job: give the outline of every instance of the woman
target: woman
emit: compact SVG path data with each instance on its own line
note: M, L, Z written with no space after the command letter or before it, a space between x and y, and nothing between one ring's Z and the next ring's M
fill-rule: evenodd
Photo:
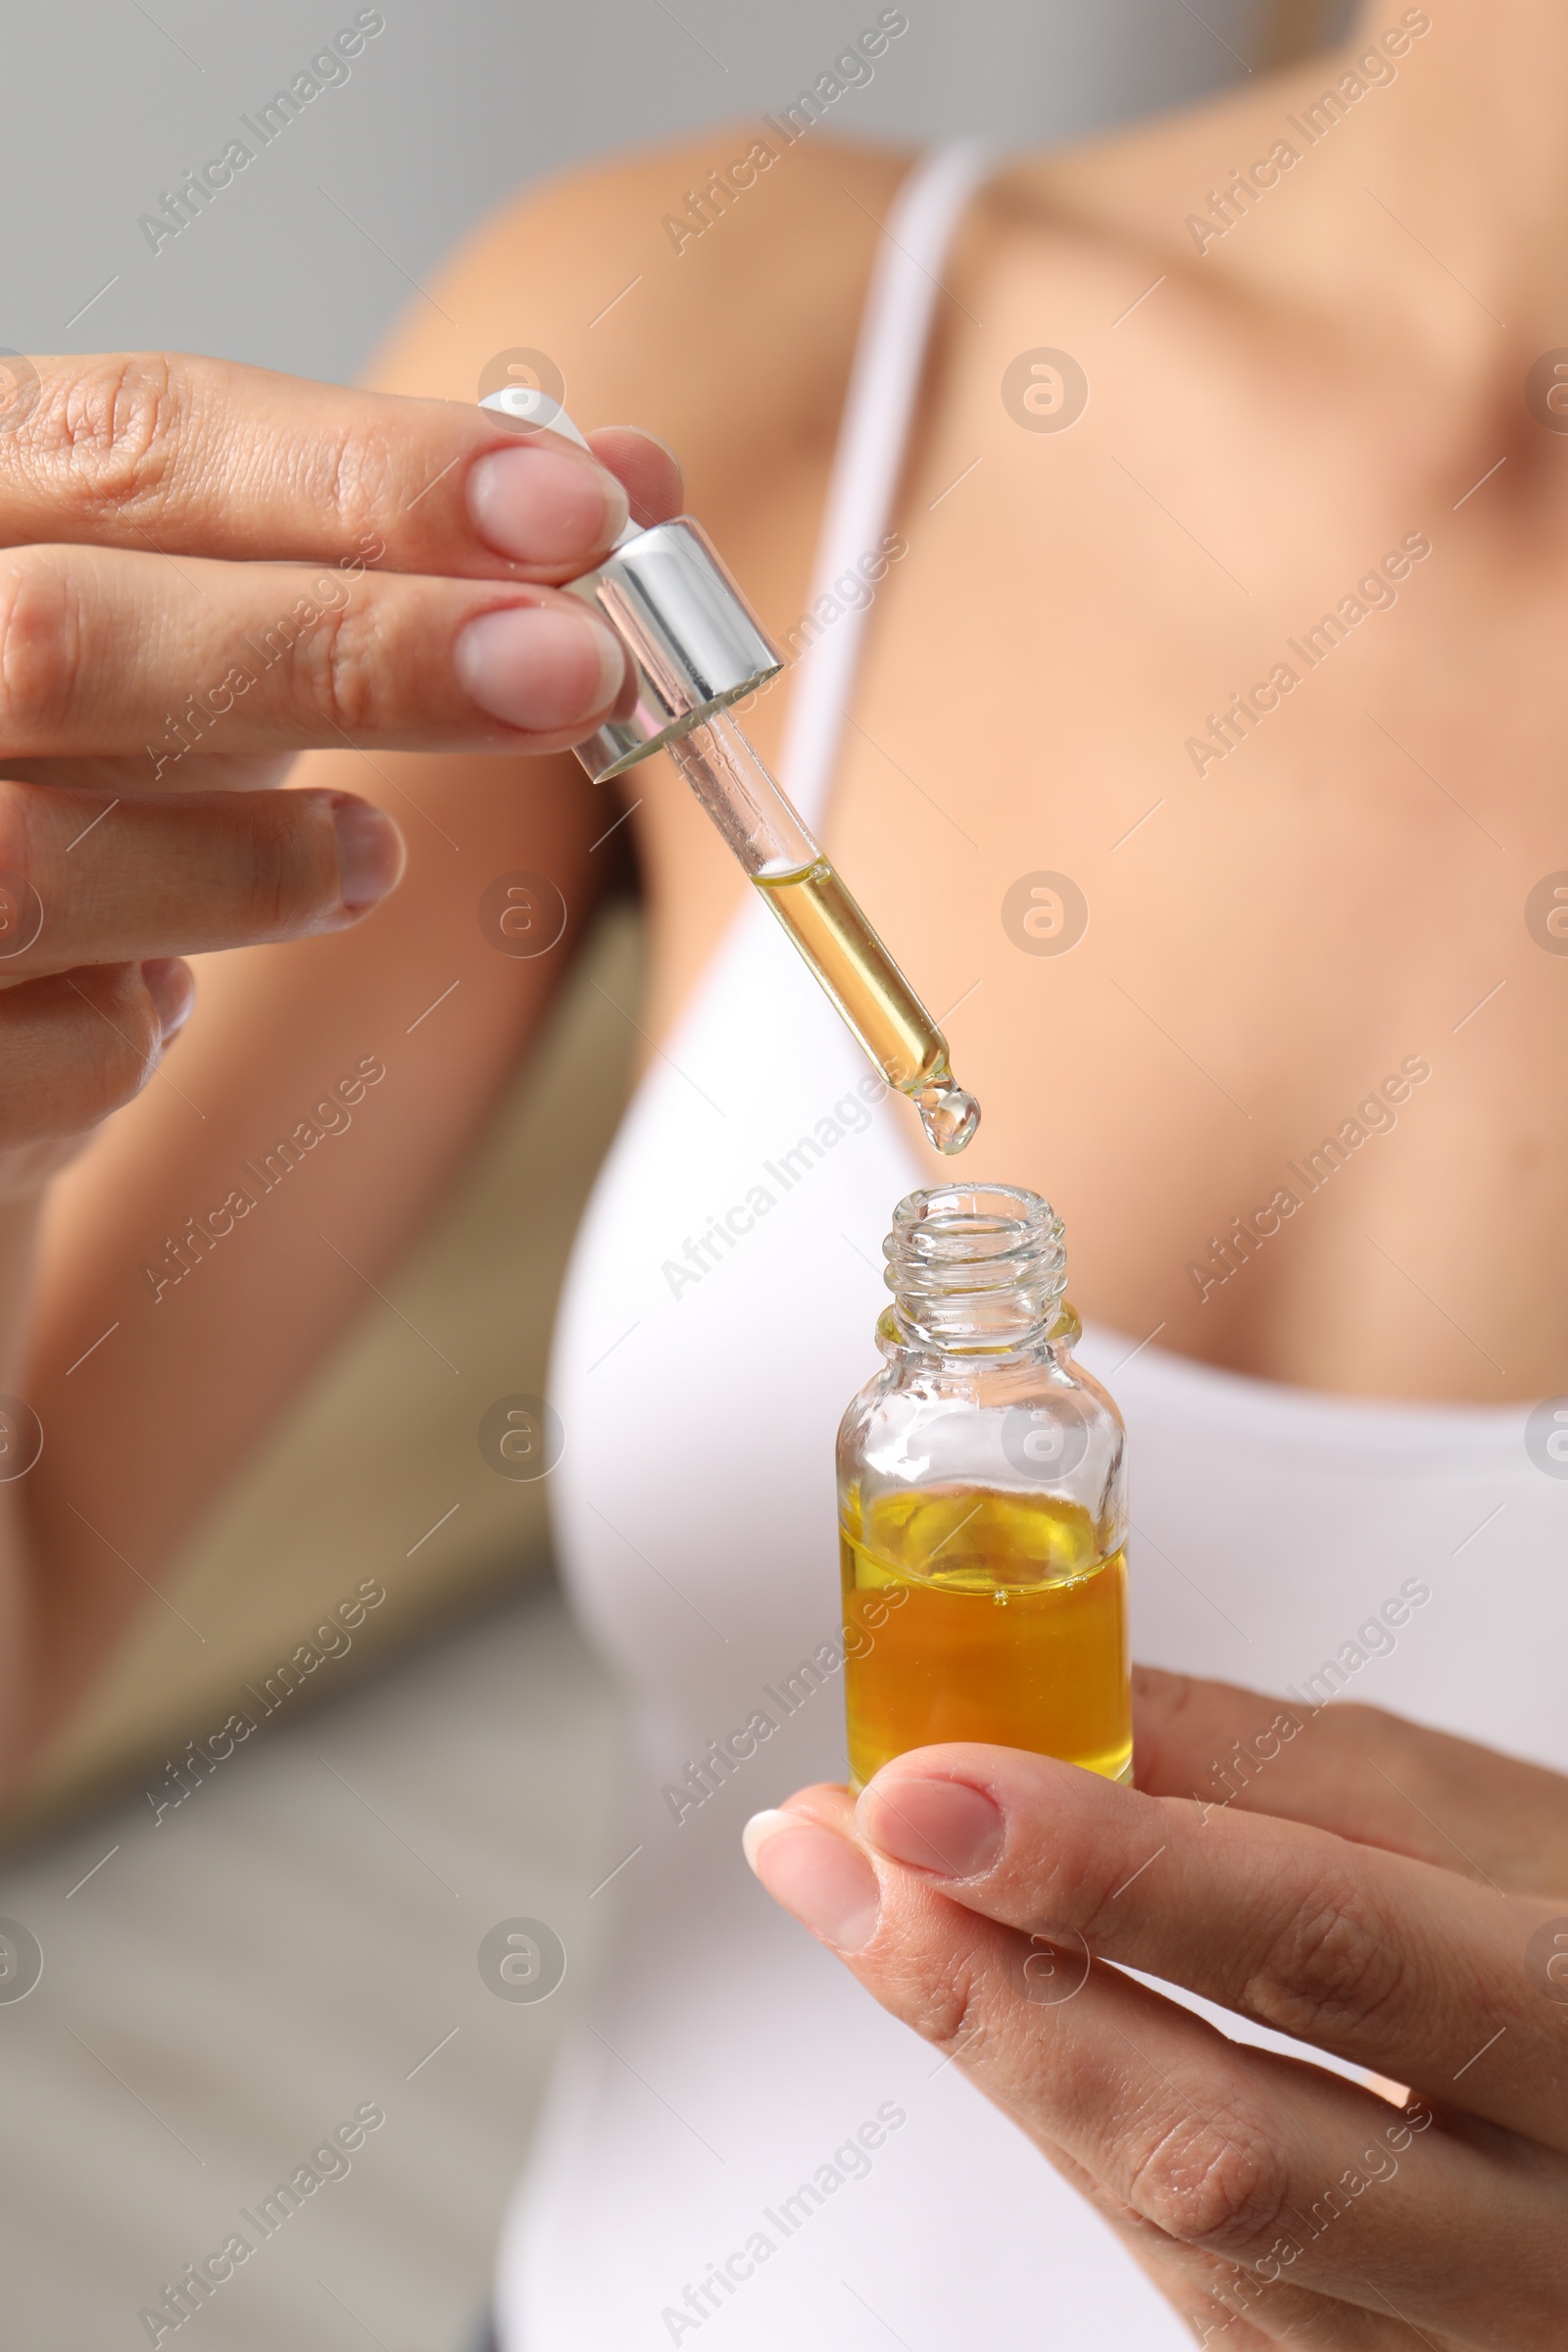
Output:
M569 2061L503 2251L498 2336L508 2348L680 2341L717 2322L749 2345L1029 2339L1076 2347L1183 2342L1548 2344L1562 2336L1565 1824L1556 1424L1565 1244L1551 1181L1559 740L1546 655L1560 583L1557 222L1568 33L1542 0L1492 17L1370 14L1345 54L1066 159L910 158L750 131L567 181L504 216L461 258L363 397L186 363L50 363L0 458L13 560L4 808L18 945L4 1004L12 1361L49 1446L8 1494L18 1755L71 1705L154 1573L440 1189L533 1032L631 817L652 923L645 1077L586 1216L557 1340L558 1530L577 1601L640 1699L619 1964ZM1134 1442L1139 1649L1154 1663L1293 1695L1153 1679L1144 1688L1139 1794L996 1750L937 1750L891 1768L852 1821L842 1792L766 1802L838 1759L826 1540L832 1426L867 1365L876 1242L895 1198L936 1171L895 1103L866 1108L857 1057L697 811L657 762L609 807L564 755L619 690L614 654L554 590L614 537L620 502L582 456L412 395L462 401L519 338L563 372L578 419L639 416L689 463L686 494L777 635L816 642L746 722L919 983L987 1112L973 1169L1047 1189L1067 1216L1075 1294ZM761 1900L733 1858L739 1821L760 1803L757 1869L884 2000L887 2017ZM658 446L606 431L594 449L645 518L680 497ZM498 952L495 890L564 902L565 936L535 957ZM266 1158L346 1072L368 1095L331 1155ZM1165 1976L1272 2053L1243 2051L1092 1955ZM1064 873L1092 913L1081 938L1021 920ZM191 1005L179 954L223 945L176 1053L158 1056ZM65 1171L62 1151L156 1066L161 1077ZM804 1134L817 1142L760 1212L751 1195ZM1451 1736L1322 1700L1390 1699ZM255 797L301 745L300 791ZM1074 2189L1130 2234L1148 2284ZM1293 2032L1337 2071L1280 2058Z

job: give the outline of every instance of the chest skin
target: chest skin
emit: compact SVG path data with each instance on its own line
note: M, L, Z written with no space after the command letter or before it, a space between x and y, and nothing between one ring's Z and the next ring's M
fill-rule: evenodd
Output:
M1568 1386L1568 1223L1559 1212L1567 963L1526 926L1528 894L1568 858L1560 780L1568 739L1557 650L1568 580L1550 531L1568 454L1550 435L1518 449L1507 417L1411 426L1418 387L1398 347L1339 352L1298 322L1221 306L1177 275L1135 309L1141 257L1070 234L1026 202L982 199L948 266L894 526L906 548L879 586L824 834L856 894L947 1028L957 1071L986 1108L980 1139L956 1168L1044 1190L1067 1219L1073 1298L1085 1315L1232 1369L1335 1392L1499 1402ZM653 777L638 815L652 899L656 1034L694 985L744 887L668 772ZM760 612L780 634L802 613L832 447L826 432L710 523ZM1009 363L1040 346L1069 350L1089 377L1089 404L1068 430L1029 430L1001 396ZM1030 953L1004 904L1039 872L1068 875L1088 901L1088 929L1066 954ZM776 757L786 681L745 716L763 757ZM1455 505L1500 452L1505 474ZM853 314L821 330L853 338Z

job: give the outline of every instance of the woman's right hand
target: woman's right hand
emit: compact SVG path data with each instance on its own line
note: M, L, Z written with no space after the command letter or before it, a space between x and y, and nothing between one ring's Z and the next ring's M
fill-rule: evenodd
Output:
M139 1091L191 1008L193 983L182 955L337 930L357 921L395 885L404 859L398 828L377 808L343 792L270 790L306 747L548 754L568 747L600 724L621 689L622 658L611 631L555 585L590 566L619 534L630 502L640 521L678 511L679 471L660 444L620 429L598 434L596 455L474 406L375 396L180 354L12 361L12 397L0 410L0 1205L32 1193L97 1123Z

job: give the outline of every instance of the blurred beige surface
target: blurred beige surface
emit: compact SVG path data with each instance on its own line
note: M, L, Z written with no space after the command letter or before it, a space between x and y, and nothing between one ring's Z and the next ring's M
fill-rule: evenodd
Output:
M190 2324L162 2342L232 2352L470 2352L501 2228L562 2034L582 2013L629 1874L618 1818L625 1764L621 1701L546 1579L434 1637L401 1661L244 1744L183 1806L156 1823L136 1788L0 1866L0 1916L23 1925L43 1950L43 1975L24 1999L0 2002L0 2278L4 2279L0 2342L20 2352L126 2352L151 2340L139 2313L238 2230L253 2252ZM544 1921L565 1949L565 1978L546 2000L502 1999L479 1964L487 1936L516 1920ZM378 2103L386 2123L267 2238L247 2219L365 2102Z
M6 2279L4 2339L44 2352L149 2340L140 2312L238 2228L255 2250L198 2317L212 2352L323 2352L373 2340L390 2352L465 2352L487 2297L496 2238L561 2036L590 1987L627 1858L618 1828L623 1704L548 1577L547 1486L504 1480L480 1456L476 1428L496 1397L543 1391L557 1296L581 1206L625 1097L640 973L639 918L626 905L606 913L557 1005L540 1052L432 1227L382 1290L199 1539L50 1764L0 1868L0 1912L41 1946L44 1973L24 2000L0 2000L0 2085L10 2130L0 2150L0 2275ZM168 1767L264 1690L279 1664L367 1578L387 1593L351 1639L178 1802ZM518 1920L544 1921L565 1948L565 1981L537 2005L499 1998L480 1962L487 1937ZM270 2236L243 2219L368 2100L386 2123Z
M542 1573L548 1563L547 1482L517 1483L496 1474L478 1450L478 1423L498 1397L544 1392L551 1330L570 1242L597 1165L615 1129L629 1081L640 972L640 917L624 901L602 917L554 1009L538 1054L502 1106L490 1134L421 1242L392 1275L192 1545L85 1709L57 1745L8 1835L32 1832L128 1781L162 1789L189 1740L205 1741L258 1691L333 1608L370 1578L387 1593L352 1635L352 1648L316 1668L273 1711L278 1723L346 1689L352 1679L442 1619Z

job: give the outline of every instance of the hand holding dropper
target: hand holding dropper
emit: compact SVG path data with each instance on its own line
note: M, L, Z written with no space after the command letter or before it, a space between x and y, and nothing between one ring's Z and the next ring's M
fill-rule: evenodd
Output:
M945 1039L831 864L726 708L776 675L784 665L698 523L684 515L645 530L629 522L607 561L567 586L607 617L627 650L630 678L625 710L575 749L595 782L623 771L660 749L665 750L887 1084L913 1100L929 1142L946 1154L963 1151L979 1127L980 1105L955 1081ZM483 401L533 430L547 427L588 446L564 408L541 388L514 385Z

